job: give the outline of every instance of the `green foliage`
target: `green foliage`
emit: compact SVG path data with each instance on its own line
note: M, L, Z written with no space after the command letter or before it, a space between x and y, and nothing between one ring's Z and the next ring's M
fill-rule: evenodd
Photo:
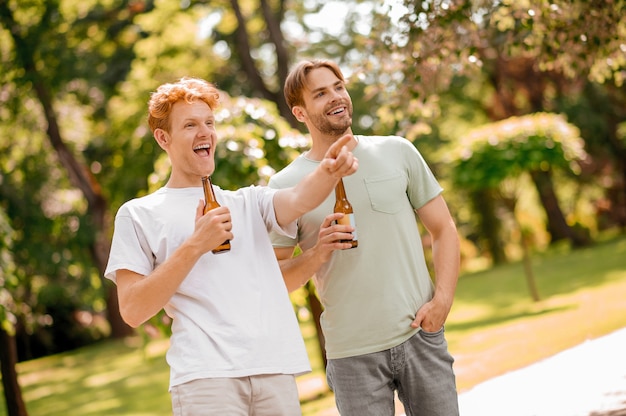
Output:
M106 162L101 156L106 153L106 141L91 139L101 137L107 129L105 110L108 96L115 93L119 81L126 77L134 57L132 51L137 38L127 31L137 11L124 2L105 8L98 2L50 1L0 2L0 18L2 42L2 81L3 88L0 132L7 140L0 142L1 156L0 196L16 231L14 241L14 257L21 300L27 305L32 305L32 312L24 307L25 331L20 340L34 335L47 344L68 340L66 335L82 329L72 315L79 309L86 309L93 313L103 312L102 289L92 256L99 229L88 211L87 200L75 186L50 143L50 131L57 121L63 143L79 164L97 173ZM62 313L51 313L59 304L59 300L67 301ZM60 296L48 296L56 292L52 288L63 290ZM50 337L44 334L48 330L57 334ZM52 351L56 351L55 345L46 345ZM59 338L60 331L67 331L63 337Z
M615 123L626 119L626 108L623 104L626 99L626 88L609 88L596 83L586 82L581 90L575 93L562 96L555 100L555 108L566 115L568 119L575 123L585 141L585 148L600 164L604 164L605 159L619 159L620 155L618 149L626 149L626 135L620 135L618 131L614 131ZM610 137L623 138L614 146L610 145Z
M514 178L525 172L544 171L554 168L560 168L578 172L577 166L574 162L584 159L586 154L583 148L583 142L576 127L568 123L562 116L551 114L540 113L531 115L511 118L474 129L460 139L460 145L450 157L455 163L453 175L455 183L462 188L475 190L482 189L496 189L507 178Z
M540 71L560 73L571 79L586 77L600 83L611 81L619 86L623 81L626 59L621 48L623 41L620 35L626 27L626 18L623 12L626 2L622 0L612 1L561 0L493 1L489 0L469 1L461 0L441 3L435 2L415 2L406 0L396 3L391 13L388 7L379 9L373 26L374 36L382 38L383 44L376 50L383 56L397 57L394 61L379 56L370 58L378 67L403 73L395 79L401 95L406 99L408 90L424 100L432 93L446 90L454 76L474 74L483 70L493 72L498 59L511 60L522 58L535 61Z
M607 154L623 159L625 146L612 144L611 115L624 120L623 82L626 59L623 49L623 34L626 27L625 0L610 2L577 0L479 1L419 2L407 1L387 2L385 7L376 8L370 38L383 40L374 44L374 52L362 58L360 66L362 77L367 80L367 97L378 109L379 121L414 140L426 141L438 137L451 139L452 146L460 134L455 132L465 123L450 112L450 101L444 97L452 95L471 112L487 116L493 121L536 112L566 112L559 104L568 100L571 108L579 100L585 100L580 87L591 84L604 96L614 90L612 102L605 101L600 128L587 130L590 114L599 112L599 106L591 106L590 111L568 112L570 122L582 128L584 140L593 140L595 145L586 147L593 156ZM432 152L433 162L438 163L448 148L444 146L439 152ZM460 86L458 79L467 80ZM604 156L597 163L604 164Z
M233 189L250 184L266 184L269 178L277 168L283 167L298 155L298 146L303 147L308 146L308 140L299 133L291 128L285 120L280 117L274 105L258 99L249 99L242 97L232 98L223 94L221 108L217 111L218 133L220 142L216 152L216 171L214 175L215 183L226 188Z

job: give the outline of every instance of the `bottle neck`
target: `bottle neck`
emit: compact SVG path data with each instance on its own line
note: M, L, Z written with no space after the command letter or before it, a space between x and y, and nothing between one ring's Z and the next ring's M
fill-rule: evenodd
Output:
M335 188L336 201L337 200L342 200L347 199L344 186L342 179L340 179Z
M202 177L202 184L206 201L209 202L216 202L216 199L212 185L210 177L206 176L207 177Z

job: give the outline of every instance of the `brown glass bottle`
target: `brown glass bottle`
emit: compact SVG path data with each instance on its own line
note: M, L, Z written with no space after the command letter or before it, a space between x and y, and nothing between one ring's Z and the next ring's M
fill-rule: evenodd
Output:
M211 210L220 206L216 199L213 188L211 182L210 177L202 177L202 185L204 190L205 200L204 214ZM216 248L211 251L215 254L224 253L230 251L231 247L229 239Z
M355 221L352 205L347 198L344 186L343 181L340 179L335 189L336 200L334 208L334 213L343 213L344 216L336 221L337 224L346 225L350 225L354 228L352 240L341 240L342 243L350 243L353 245L349 248L354 248L358 246L358 242Z

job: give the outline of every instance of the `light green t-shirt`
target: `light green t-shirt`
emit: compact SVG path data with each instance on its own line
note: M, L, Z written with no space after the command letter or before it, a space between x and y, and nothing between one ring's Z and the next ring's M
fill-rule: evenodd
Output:
M347 196L353 207L358 239L358 247L334 252L330 261L321 267L314 279L324 310L321 321L326 343L327 357L331 359L343 358L384 350L398 345L412 336L418 330L409 327L418 309L433 296L433 283L426 265L415 211L440 194L442 189L415 146L405 138L394 136L357 136L358 144L352 151L359 161L358 172L343 179ZM321 205L299 219L297 240L272 234L272 241L275 247L292 247L298 244L305 251L315 245L321 223L326 216L333 212L335 197L333 192ZM316 168L319 162L310 160L302 155L270 179L270 187L281 188L293 186Z

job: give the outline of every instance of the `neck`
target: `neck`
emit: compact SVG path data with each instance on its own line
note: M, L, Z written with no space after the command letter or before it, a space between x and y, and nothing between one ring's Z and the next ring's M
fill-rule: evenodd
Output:
M358 139L353 134L349 127L343 134L336 136L325 135L319 132L311 133L312 142L311 149L304 154L306 158L316 161L321 161L332 144L342 137L349 134L352 135L352 139L347 143L348 150L352 151L358 145Z

